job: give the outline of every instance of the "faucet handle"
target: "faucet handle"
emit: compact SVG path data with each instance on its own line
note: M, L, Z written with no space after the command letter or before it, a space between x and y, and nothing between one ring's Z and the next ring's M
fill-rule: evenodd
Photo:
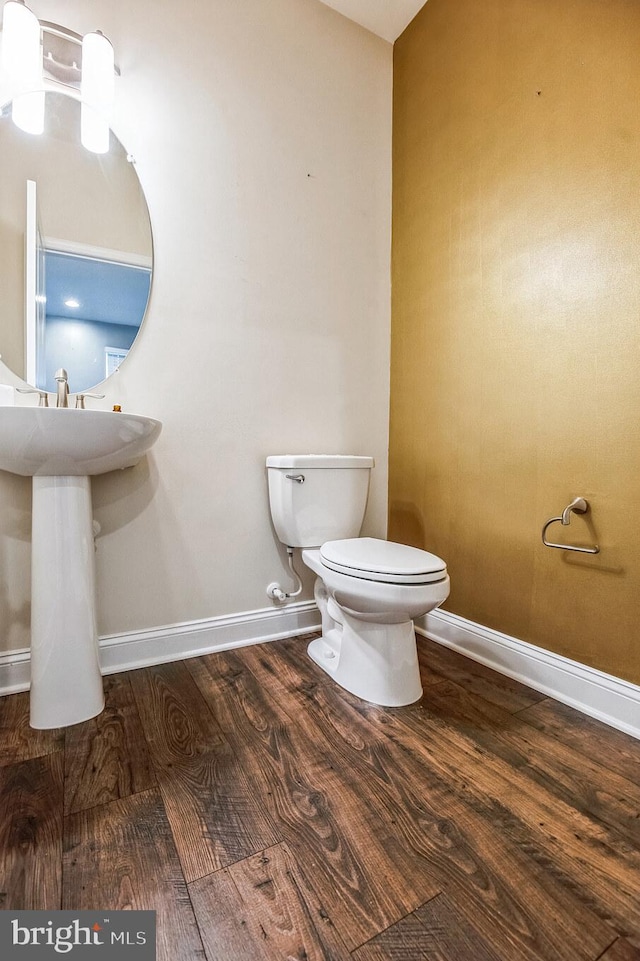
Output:
M85 398L103 399L105 396L104 394L90 393L80 393L76 395L76 400L75 405L76 409L85 409Z
M23 388L17 387L16 390L21 393L28 394L32 393L39 395L39 400L38 407L49 407L48 398L48 392L37 389L31 388Z

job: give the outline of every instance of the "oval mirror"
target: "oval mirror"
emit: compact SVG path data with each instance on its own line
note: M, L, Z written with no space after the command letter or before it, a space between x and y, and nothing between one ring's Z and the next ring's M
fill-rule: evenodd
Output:
M112 132L108 154L89 153L80 143L80 103L64 93L46 92L44 134L26 134L11 121L12 104L3 109L0 118L0 270L2 277L0 307L0 353L3 363L32 386L55 392L54 372L62 366L68 371L70 392L86 391L100 383L119 366L132 346L145 314L150 292L152 269L152 236L147 206L132 160Z

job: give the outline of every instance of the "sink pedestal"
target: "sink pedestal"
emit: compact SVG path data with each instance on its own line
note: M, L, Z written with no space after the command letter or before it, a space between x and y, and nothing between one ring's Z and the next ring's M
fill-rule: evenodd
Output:
M95 563L90 478L86 476L33 476L32 534L32 587L30 723L33 728L46 729L72 725L96 716L104 707L103 685L98 656L98 642L95 605Z
M33 478L31 682L31 727L45 729L77 724L99 714L105 705L98 656L96 620L94 548L90 477L135 466L156 441L163 427L159 421L138 414L66 408L0 406L0 470Z

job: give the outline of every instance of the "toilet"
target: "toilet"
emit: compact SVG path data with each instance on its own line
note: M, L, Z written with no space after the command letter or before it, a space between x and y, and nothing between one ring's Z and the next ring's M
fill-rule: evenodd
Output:
M307 454L269 456L266 461L271 515L278 539L289 548L302 548L302 561L317 575L314 594L322 618L322 636L309 643L308 655L343 688L366 701L394 708L413 703L422 696L413 620L442 604L449 594L450 583L445 562L435 555L413 547L359 535L365 512L373 457Z

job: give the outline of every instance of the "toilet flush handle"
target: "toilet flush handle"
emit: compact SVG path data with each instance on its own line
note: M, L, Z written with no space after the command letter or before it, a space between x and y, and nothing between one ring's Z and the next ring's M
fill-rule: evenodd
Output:
M306 477L302 474L292 475L294 474L285 474L286 478L300 484L304 483Z

